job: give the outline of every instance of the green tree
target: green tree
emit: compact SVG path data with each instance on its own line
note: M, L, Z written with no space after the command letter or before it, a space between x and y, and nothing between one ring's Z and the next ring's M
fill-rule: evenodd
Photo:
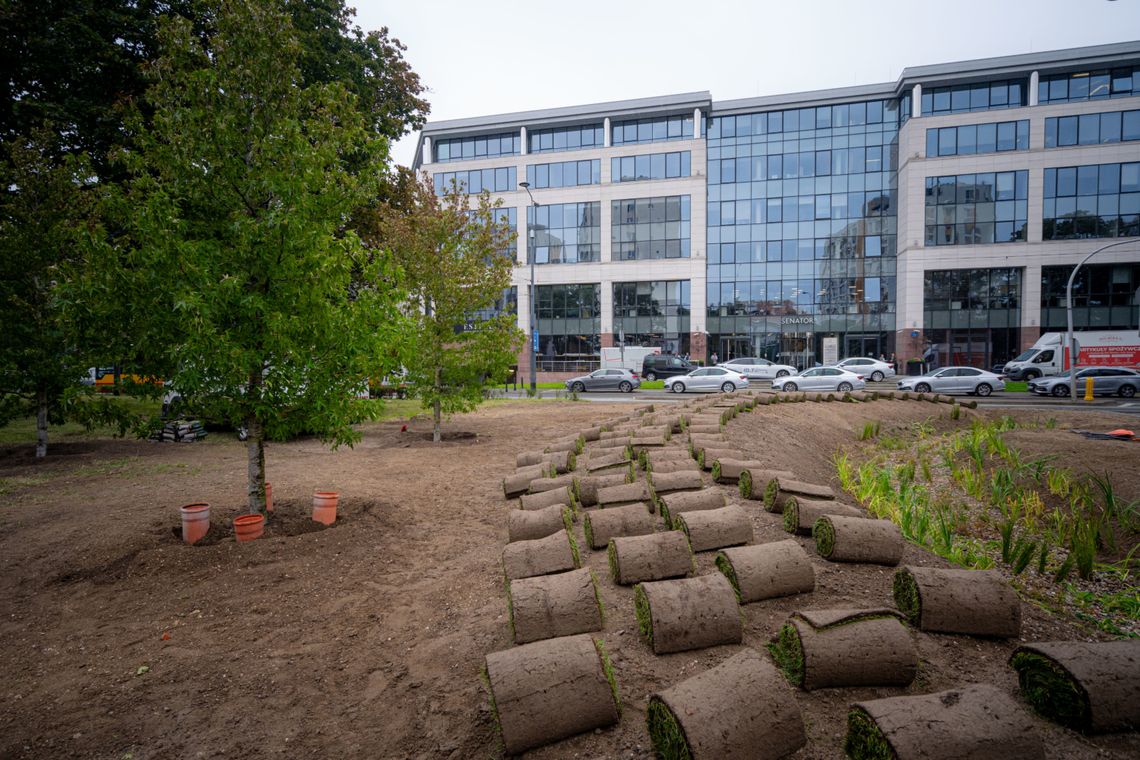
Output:
M433 414L433 441L440 442L442 416L472 410L481 403L486 382L501 379L512 362L523 335L515 326L515 314L499 310L514 266L512 229L498 218L486 191L478 197L478 207L470 208L469 196L453 188L444 198L438 198L428 177L409 184L402 204L390 204L381 211L380 229L383 239L405 272L409 295L406 308L412 321L412 347L405 366L409 388Z
M153 120L135 119L136 148L123 155L130 177L112 207L127 233L93 260L86 288L93 308L110 301L130 304L129 330L147 367L161 367L184 398L248 430L248 499L251 512L264 509L265 439L308 431L335 445L350 444L360 437L351 425L365 413L354 397L373 378L399 365L402 322L396 267L366 247L348 225L353 212L373 199L386 168L387 141L374 135L351 94L338 84L303 84L299 64L304 52L284 5L272 0L235 0L219 3L208 48L185 19L173 18L160 25L161 50L146 98Z
M96 200L90 167L82 157L58 154L52 131L44 128L25 138L17 136L3 144L3 159L10 172L0 196L0 403L0 427L13 418L35 414L37 427L36 458L46 457L48 446L48 424L64 422L68 394L78 389L88 363L87 351L73 340L75 331L70 328L61 285L68 277L69 269L81 258L80 251L91 234L99 234L91 213Z

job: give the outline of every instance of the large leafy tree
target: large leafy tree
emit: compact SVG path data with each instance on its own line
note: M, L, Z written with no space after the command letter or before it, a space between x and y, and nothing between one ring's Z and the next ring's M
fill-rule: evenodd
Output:
M225 0L217 6L208 47L184 18L167 19L160 30L161 56L153 67L146 103L154 117L134 122L135 148L123 155L130 178L112 204L112 214L126 230L115 246L94 257L86 287L94 304L116 299L131 305L130 331L148 367L161 367L186 399L248 429L248 495L250 511L264 509L265 438L309 430L335 445L354 442L361 407L353 398L369 379L398 365L402 330L395 270L382 255L365 247L348 223L354 211L374 198L386 166L388 141L376 136L351 93L339 84L305 84L299 67L305 53L284 4L270 0Z
M383 244L392 251L405 272L408 291L407 310L412 321L413 349L406 361L407 382L411 390L433 414L433 441L440 442L443 416L474 409L482 401L486 382L500 379L514 360L522 336L515 324L515 315L503 310L503 294L509 286L515 258L506 250L513 245L513 231L499 219L487 193L480 194L476 207L472 208L468 196L455 187L443 198L437 196L430 180L406 183L401 202L389 204L381 211L379 227Z

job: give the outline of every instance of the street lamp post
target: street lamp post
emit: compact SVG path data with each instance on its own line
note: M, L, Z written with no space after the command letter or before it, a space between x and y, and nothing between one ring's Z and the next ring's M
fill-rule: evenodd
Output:
M536 377L537 369L536 355L538 348L536 307L535 296L535 268L534 231L532 225L528 223L528 255L530 271L529 301L530 335L530 388L533 396L537 391ZM526 191L530 199L532 207L537 210L540 205L534 198L531 192L529 182L522 182L518 184ZM537 225L537 212L534 219Z
M1094 256L1108 249L1123 245L1136 243L1136 240L1126 240L1108 244L1094 250L1084 257L1075 267L1069 277L1066 288L1067 336L1066 345L1069 351L1070 366L1069 371L1069 386L1071 399L1076 399L1076 383L1077 353L1074 331L1072 308L1072 286L1079 269Z

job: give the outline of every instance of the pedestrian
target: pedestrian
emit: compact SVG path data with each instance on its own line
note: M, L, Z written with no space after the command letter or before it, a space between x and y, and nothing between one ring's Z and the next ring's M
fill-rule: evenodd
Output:
M714 351L711 355L711 359L710 363L715 366L718 362L718 356L716 352Z

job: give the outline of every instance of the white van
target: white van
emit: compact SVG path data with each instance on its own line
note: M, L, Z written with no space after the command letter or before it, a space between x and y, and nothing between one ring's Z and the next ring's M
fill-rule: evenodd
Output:
M641 373L645 356L663 353L660 347L603 347L601 351L601 360L600 367L604 369L627 369L635 373Z
M1140 335L1131 330L1115 331L1082 331L1074 333L1077 349L1077 363L1082 366L1111 366L1134 367L1140 364ZM1004 366L1001 375L1012 380L1032 380L1040 377L1060 374L1069 368L1069 351L1066 345L1067 333L1043 333L1035 344Z

